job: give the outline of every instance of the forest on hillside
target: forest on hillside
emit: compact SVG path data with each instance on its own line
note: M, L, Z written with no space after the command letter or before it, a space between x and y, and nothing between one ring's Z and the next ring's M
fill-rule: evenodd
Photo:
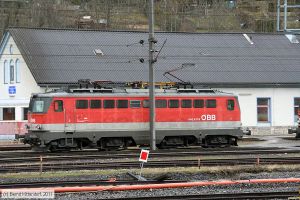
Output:
M9 27L55 28L89 29L114 30L148 30L148 0L0 0L0 31L1 35ZM155 31L211 32L276 32L277 0L154 0L155 4ZM288 11L288 27L293 28L300 28L300 8L290 8ZM300 5L300 0L288 0L288 5ZM283 18L283 9L281 9L281 29ZM281 0L283 6L283 0Z

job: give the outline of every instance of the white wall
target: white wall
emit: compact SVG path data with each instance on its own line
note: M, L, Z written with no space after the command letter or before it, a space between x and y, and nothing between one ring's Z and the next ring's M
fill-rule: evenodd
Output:
M266 127L275 126L295 126L294 119L294 98L300 97L300 88L219 88L221 91L233 93L238 95L240 104L241 111L241 115L243 126L256 126L263 127L268 126ZM271 98L271 124L259 123L257 122L257 98Z
M20 121L22 117L22 107L28 107L29 100L32 93L41 92L43 91L37 84L25 62L23 58L12 37L9 37L8 41L4 48L3 53L0 59L0 107L15 107L15 111L16 121ZM14 83L4 84L4 61L7 60L9 64L12 58L14 64L18 58L20 61L20 83L16 83L16 74ZM8 93L9 86L16 86L16 94L12 96ZM12 44L12 53L11 55L10 48Z

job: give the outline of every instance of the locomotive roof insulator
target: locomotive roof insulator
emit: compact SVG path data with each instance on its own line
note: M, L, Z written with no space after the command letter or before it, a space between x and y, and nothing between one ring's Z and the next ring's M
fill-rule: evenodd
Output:
M72 93L113 93L113 89L111 88L101 88L99 89L95 88L97 89L93 88L79 88L75 89L70 89L69 91Z
M85 88L83 87L88 88L91 83L91 80L89 79L79 79L78 82L80 88Z

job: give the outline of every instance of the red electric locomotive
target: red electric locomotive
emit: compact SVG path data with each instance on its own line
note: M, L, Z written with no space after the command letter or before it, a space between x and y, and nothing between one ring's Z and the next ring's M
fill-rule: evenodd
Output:
M120 88L122 89L108 88L80 88L78 89L72 89L67 92L63 91L32 95L29 108L29 117L28 133L25 137L24 141L34 147L53 151L63 149L68 149L95 148L101 149L124 148L131 146L142 145L148 145L150 136L149 129L149 89ZM242 137L243 133L241 127L240 110L237 96L209 89L193 89L168 88L164 89L156 89L156 143L159 148L164 148L172 146L186 146L191 145L212 146L237 145L237 140Z

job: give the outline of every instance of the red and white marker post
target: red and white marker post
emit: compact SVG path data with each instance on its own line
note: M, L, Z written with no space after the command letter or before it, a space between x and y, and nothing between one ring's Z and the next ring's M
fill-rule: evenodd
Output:
M139 181L141 178L141 176L144 163L147 162L149 154L149 150L146 150L142 149L140 155L139 160L141 163L141 171L140 169Z

